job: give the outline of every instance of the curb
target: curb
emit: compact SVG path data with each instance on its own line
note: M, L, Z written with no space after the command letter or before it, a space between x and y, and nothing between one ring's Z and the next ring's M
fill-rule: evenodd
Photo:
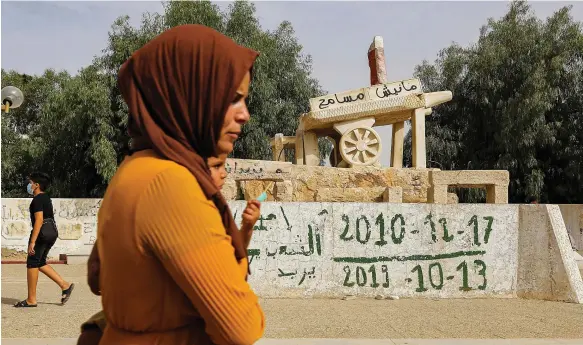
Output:
M67 255L65 254L60 254L58 260L47 260L47 264L52 265L63 264L67 264ZM1 264L26 264L26 260L1 260Z

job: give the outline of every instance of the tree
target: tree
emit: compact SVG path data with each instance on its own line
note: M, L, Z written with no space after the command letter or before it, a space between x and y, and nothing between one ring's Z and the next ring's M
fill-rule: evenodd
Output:
M39 162L44 171L49 171L54 177L54 185L53 194L64 195L71 197L97 197L102 195L108 182L116 171L118 163L116 151L118 145L114 140L116 133L114 114L106 108L109 101L109 91L103 78L93 66L81 70L79 74L66 83L61 91L47 98L41 114L39 130L34 133L35 138L39 138L43 142L41 155Z
M128 16L119 17L112 25L107 46L91 65L72 76L67 73L48 70L41 76L22 75L15 71L2 72L2 85L15 85L25 92L25 102L22 107L3 115L2 128L3 159L2 190L6 197L25 196L25 177L33 170L47 171L54 179L50 192L55 197L101 197L117 167L128 151L127 119L128 110L117 86L117 74L120 67L134 52L164 30L179 25L193 23L206 25L226 34L238 42L261 52L254 69L252 88L248 103L252 119L245 127L232 155L239 158L272 159L268 140L279 132L289 135L294 135L299 115L308 110L308 99L323 94L317 81L311 77L311 58L303 54L290 23L285 21L273 32L263 30L257 21L254 4L236 0L224 13L209 1L171 1L164 4L164 13L144 13L140 27L131 27Z
M453 45L441 51L434 65L426 62L416 68L416 73L429 91L452 90L454 97L452 101L435 108L427 123L427 138L428 160L438 162L442 169L507 169L510 173L509 197L511 202L523 202L532 196L542 202L583 202L583 154L583 120L583 35L581 24L571 19L569 7L561 8L544 22L538 19L524 1L511 2L508 13L499 20L490 19L480 32L480 38L476 44L465 48ZM476 194L465 194L466 201L472 201Z
M71 76L65 72L58 73L53 70L46 70L42 76L33 76L19 73L15 71L6 71L2 68L2 87L10 85L16 86L22 90L25 96L25 101L21 107L2 114L2 192L5 197L19 197L26 195L26 178L31 171L38 170L37 160L40 156L40 151L43 144L31 134L38 131L40 124L38 120L46 99L59 90L70 80Z
M248 105L252 117L250 122L244 126L240 139L236 143L232 157L252 159L271 159L271 149L268 142L277 132L293 136L297 127L299 115L308 110L308 99L324 93L317 81L311 77L311 57L302 53L302 47L295 38L293 28L289 22L284 22L273 32L263 30L257 20L255 6L251 3L243 1L236 1L230 5L225 13L209 1L172 1L164 4L164 13L160 15L144 14L140 28L133 28L129 23L129 17L122 17L115 21L109 36L109 43L96 63L109 78L112 102L111 107L112 111L117 114L123 127L127 120L127 110L117 89L116 80L117 71L123 62L136 50L165 29L184 24L201 24L214 28L232 38L238 43L259 51L260 55L254 67L252 85Z
M7 114L3 114L2 141L4 152L2 163L4 172L2 176L3 192L8 196L26 196L23 186L27 175L32 171L38 170L49 172L53 179L53 184L50 190L54 196L81 197L93 197L102 195L108 181L116 170L117 162L109 118L111 113L102 109L108 102L108 91L102 77L97 74L95 68L90 67L80 71L77 76L72 77L65 72L57 73L48 69L43 76L37 77L22 76L15 72L3 73L3 82L21 87L26 97L23 106Z

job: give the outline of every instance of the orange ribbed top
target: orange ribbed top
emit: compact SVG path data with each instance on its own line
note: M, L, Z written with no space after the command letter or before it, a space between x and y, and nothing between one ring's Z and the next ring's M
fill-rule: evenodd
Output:
M171 161L160 159L150 149L136 153L124 160L109 185L98 214L98 240L101 263L100 280L103 307L107 320L107 326L101 343L111 345L122 344L143 345L240 344L252 344L262 336L264 329L264 316L256 296L246 281L247 260L237 263L229 237L225 232L218 210L211 201L207 200L193 175L185 168Z

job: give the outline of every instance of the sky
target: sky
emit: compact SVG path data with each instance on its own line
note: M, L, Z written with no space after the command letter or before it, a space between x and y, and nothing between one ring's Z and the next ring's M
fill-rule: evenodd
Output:
M331 93L364 87L370 85L367 51L375 35L381 35L384 40L388 80L395 81L412 78L415 66L425 60L434 61L439 51L454 42L466 47L477 40L480 27L487 23L488 18L499 18L507 12L509 2L503 1L443 1L439 2L415 1L394 2L368 1L260 1L255 3L260 23L264 29L274 30L284 19L291 22L304 52L312 56L313 75L327 91ZM71 1L59 2L1 1L1 66L5 69L13 69L30 74L41 74L46 68L65 69L72 73L90 64L106 45L110 26L116 18L122 15L129 15L133 24L138 26L143 12L161 12L162 6L160 1ZM583 22L583 2L535 1L531 5L537 16L544 19L563 6L572 5L571 15L577 20ZM387 126L375 128L381 136L385 147L381 161L384 166L389 166L391 129ZM227 8L229 1L216 2L222 8Z

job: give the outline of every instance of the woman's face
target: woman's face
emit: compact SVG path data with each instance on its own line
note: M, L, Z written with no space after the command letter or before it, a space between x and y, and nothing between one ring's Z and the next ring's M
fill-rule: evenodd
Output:
M250 74L251 73L247 72L237 91L237 95L229 107L226 113L223 125L221 129L220 136L218 142L218 154L228 154L232 152L234 148L234 143L238 138L241 132L241 127L251 118L245 102L249 94Z

